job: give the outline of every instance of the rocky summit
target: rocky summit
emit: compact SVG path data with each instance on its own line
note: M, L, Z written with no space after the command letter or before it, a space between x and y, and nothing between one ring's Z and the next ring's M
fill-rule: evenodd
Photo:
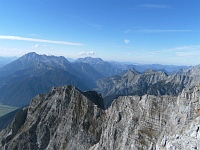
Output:
M162 95L164 96L154 96L150 95L136 96L121 96L116 99L108 109L104 109L102 96L97 93L90 91L86 92L82 92L74 87L70 86L55 87L47 94L39 95L35 97L29 105L17 113L13 122L5 129L0 134L0 138L1 144L0 149L7 150L17 150L28 149L32 150L36 149L45 150L66 150L70 149L85 150L125 150L129 149L138 150L168 150L181 149L183 150L200 149L200 130L200 84L191 89L184 89L181 94L177 97Z
M87 93L83 93L73 87L69 86L66 86L58 88L53 88L48 94L44 95L39 95L33 99L30 105L19 112L17 114L12 124L5 130L1 133L0 137L2 137L1 142L3 149L9 149L7 150L16 149L22 150L31 149L31 150L38 149L87 149L99 141L102 130L102 124L104 123L105 113L102 108L100 104L102 99L98 94L93 92ZM90 100L95 100L93 102Z

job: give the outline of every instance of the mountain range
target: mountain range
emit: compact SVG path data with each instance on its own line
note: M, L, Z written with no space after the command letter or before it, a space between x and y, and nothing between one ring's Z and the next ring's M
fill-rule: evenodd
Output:
M1 68L0 69L0 102L8 105L21 107L22 106L29 104L31 98L40 93L44 93L50 90L52 86L55 86L68 84L73 85L78 87L82 90L87 90L91 89L95 87L95 80L102 78L102 75L89 65L81 63L74 63L72 64L63 57L48 56L44 55L39 55L35 53L29 53L25 55Z
M142 73L137 72L135 69L131 69L121 75L118 75L102 79L99 79L97 82L98 89L97 89L103 96L105 100L105 107L109 107L113 100L113 99L119 97L117 96L133 95L137 95L141 96L145 94L156 95L154 96L168 95L177 96L186 86L186 88L193 87L197 84L200 83L200 77L199 73L200 69L200 65L198 65L188 69L179 71L176 73L169 75L167 73L160 71L147 70L146 72Z
M71 63L64 57L60 56L61 57L43 55L39 55L33 52L27 54L12 62L0 68L0 103L8 105L21 107L29 104L31 98L38 94L46 92L50 90L52 86L60 86L68 84L73 85L84 91L87 90L98 89L104 95L108 95L109 93L106 86L104 90L101 90L102 86L100 83L100 81L104 84L104 80L100 80L100 79L106 78L111 76L111 78L115 75L120 75L127 71L120 65L116 66L111 63L104 61L100 58L93 58L89 57L77 59L76 61ZM104 94L106 90L107 94ZM122 93L116 94L118 95Z
M157 69L145 68L147 69L132 67L137 64L123 64L115 62L104 61L99 58L90 58L92 57L80 58L73 62L69 62L66 58L53 56L39 55L33 52L27 54L12 62L0 68L0 103L14 106L23 107L0 118L0 149L6 150L37 149L45 150L56 149L77 149L84 150L121 149L148 150L181 149L188 150L200 148L199 139L200 141L200 73L200 65L188 68L172 66L170 73L164 69L159 69L163 65L158 65ZM150 65L148 66L156 67L156 65Z

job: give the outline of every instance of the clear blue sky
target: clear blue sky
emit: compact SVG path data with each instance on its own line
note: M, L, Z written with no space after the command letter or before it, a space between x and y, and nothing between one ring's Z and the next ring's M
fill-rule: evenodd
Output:
M96 57L100 57L106 60L111 60L132 62L145 63L175 64L192 65L200 64L200 1L198 0L134 0L0 0L0 56L20 56L29 52L34 51L40 54L55 55L62 55L66 57L76 58L89 56Z

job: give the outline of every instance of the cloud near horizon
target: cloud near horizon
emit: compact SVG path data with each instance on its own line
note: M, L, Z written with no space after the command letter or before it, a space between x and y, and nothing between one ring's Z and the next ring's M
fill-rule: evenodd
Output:
M34 48L38 48L39 46L39 44L35 44L34 47Z
M77 54L82 55L94 55L95 54L94 51L92 51L86 52L82 51Z
M76 43L72 42L60 41L49 40L39 39L30 38L15 36L8 36L0 35L0 39L7 40L16 40L23 41L38 42L45 43L60 44L74 46L80 46L84 44L81 43Z

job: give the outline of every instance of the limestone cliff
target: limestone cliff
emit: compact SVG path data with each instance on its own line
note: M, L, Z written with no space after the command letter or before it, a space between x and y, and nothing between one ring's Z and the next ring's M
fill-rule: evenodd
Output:
M183 149L185 150L200 149L200 130L199 132L200 124L200 86L197 86L192 89L184 89L182 93L178 96L176 105L169 114L169 119L165 128L159 139L157 144L156 149L160 150L161 149Z
M49 94L39 95L33 99L30 105L17 114L13 122L7 129L2 131L0 135L1 139L2 149L10 150L15 149L19 150L23 150L52 149L87 149L99 141L101 133L102 128L101 127L104 122L105 114L101 105L97 105L102 102L101 96L94 92L87 93L83 93L78 90L74 87L68 86L63 86L65 87L53 88Z
M165 96L158 97L149 95L145 95L141 97L133 96L127 96L121 97L117 100L115 100L111 107L107 110L107 114L109 114L108 123L104 128L99 142L90 149L94 150L109 149L127 150L125 149L142 150L181 150L185 150L200 149L200 130L199 132L200 124L200 84L192 89L184 89L181 94L177 97Z
M25 108L16 115L15 119L11 125L0 133L1 149L10 150L14 149L18 150L25 149L44 149L49 150L53 149L64 150L73 149L84 150L88 149L93 150L125 150L129 149L138 150L182 149L186 150L195 149L200 149L200 143L199 145L200 135L199 126L200 120L200 85L192 89L184 89L178 97L166 96L154 96L150 95L138 96L122 96L115 100L109 108L105 110L102 104L103 101L100 95L95 92L82 92L74 87L68 86L62 86L64 87L54 88L48 94L40 95L34 98L29 106Z

